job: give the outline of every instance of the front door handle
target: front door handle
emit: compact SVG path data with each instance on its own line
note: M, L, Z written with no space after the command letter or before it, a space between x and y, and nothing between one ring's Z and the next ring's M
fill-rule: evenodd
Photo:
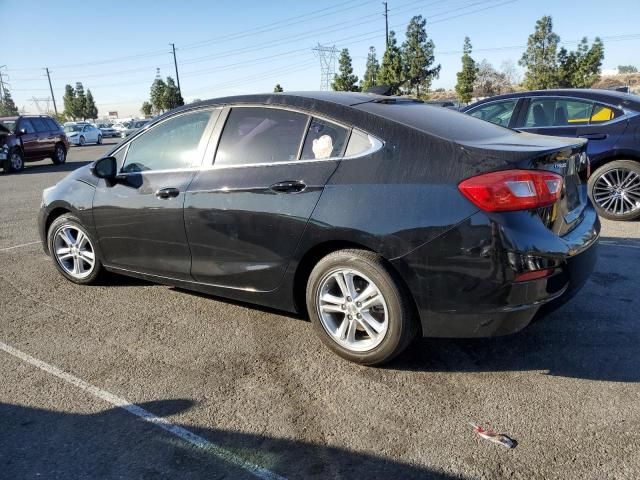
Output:
M602 140L606 139L608 135L607 134L599 133L594 133L592 134L588 134L580 135L580 138L582 138L594 140Z
M177 197L180 193L180 191L176 188L162 188L164 189L157 190L155 194L157 198L162 199L166 199L173 198Z
M277 193L297 193L301 192L306 188L306 184L301 181L284 181L272 185L269 189Z

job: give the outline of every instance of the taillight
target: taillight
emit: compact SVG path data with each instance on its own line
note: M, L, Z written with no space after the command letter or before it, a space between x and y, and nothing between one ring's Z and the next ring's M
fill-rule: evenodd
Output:
M537 170L505 170L482 174L462 181L458 186L462 194L479 208L486 211L506 211L525 210L543 207L554 204L561 196L563 178L559 175L552 172Z

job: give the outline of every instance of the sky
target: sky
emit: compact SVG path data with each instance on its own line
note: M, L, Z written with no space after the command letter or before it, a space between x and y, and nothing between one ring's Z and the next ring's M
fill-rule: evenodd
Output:
M0 0L0 18L5 19L3 28L4 48L0 57L1 71L19 108L31 113L39 113L34 96L43 110L50 93L44 67L49 67L57 107L61 112L65 84L83 83L84 88L92 91L101 117L114 110L121 117L140 116L140 106L149 96L149 88L159 67L163 77L175 75L170 43L175 43L182 92L186 101L238 94L268 92L279 82L286 91L315 90L320 89L320 62L312 49L319 44L348 49L353 59L354 73L362 78L368 47L375 46L380 61L385 47L385 25L382 2L378 0L328 0L324 2L225 0L148 1L142 0L61 3L52 1ZM552 15L554 28L567 48L572 49L581 38L600 36L606 45L603 69L610 70L629 63L640 68L640 0L617 0L613 3L590 0L388 0L389 25L402 43L408 22L413 15L423 15L427 20L427 33L435 44L436 62L442 65L440 78L433 82L432 88L451 88L455 85L464 37L469 35L474 49L472 56L478 61L486 59L498 68L505 62L518 62L537 19L544 15Z

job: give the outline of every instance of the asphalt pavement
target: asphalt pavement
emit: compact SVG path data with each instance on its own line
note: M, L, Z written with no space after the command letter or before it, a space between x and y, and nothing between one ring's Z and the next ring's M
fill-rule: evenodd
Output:
M311 478L374 479L395 478L637 479L640 469L640 222L617 223L604 221L597 268L590 281L573 301L514 336L473 340L421 339L385 369L352 365L326 350L304 318L113 275L98 286L77 286L63 279L39 245L36 222L42 191L76 168L99 157L111 145L72 147L67 164L57 167L46 161L28 165L21 174L0 175L0 479ZM509 434L519 445L513 450L475 439L469 421Z

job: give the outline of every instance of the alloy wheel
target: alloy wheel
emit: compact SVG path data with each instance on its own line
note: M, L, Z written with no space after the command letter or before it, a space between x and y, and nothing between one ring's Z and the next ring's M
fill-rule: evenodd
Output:
M82 136L80 136L79 139L79 145L82 146L85 144L85 138Z
M57 262L67 274L77 279L81 279L85 278L91 274L95 266L95 252L91 243L87 235L76 226L68 225L63 225L56 231L53 243L54 254Z
M21 155L17 152L13 152L10 157L10 162L12 170L17 171L21 170L23 167L23 159Z
M323 327L329 334L334 341L344 348L356 352L363 352L371 350L378 346L383 340L387 332L389 324L389 315L387 305L381 291L372 280L359 271L352 269L337 269L330 272L320 281L316 296L317 311Z
M593 198L600 208L613 215L622 216L640 210L640 175L631 170L623 168L616 168L605 172L596 181L593 188Z
M66 159L66 155L64 147L63 148L61 144L56 147L55 155L58 163L60 164L64 163Z

